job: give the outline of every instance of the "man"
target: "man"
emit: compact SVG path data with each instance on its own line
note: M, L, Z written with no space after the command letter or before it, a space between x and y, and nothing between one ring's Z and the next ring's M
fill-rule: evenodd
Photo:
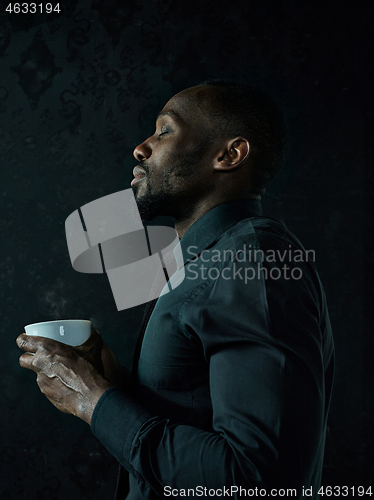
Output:
M262 217L260 201L266 185L283 163L287 144L287 134L281 113L272 100L260 91L244 85L218 81L187 89L172 98L158 115L155 133L135 149L134 155L138 162L132 184L141 217L146 221L160 214L173 216L182 247L185 279L177 288L159 298L146 318L136 358L133 392L122 381L126 375L96 332L80 348L71 348L50 340L22 335L16 341L26 353L21 356L20 365L36 371L41 391L62 411L76 415L90 424L94 433L130 474L129 499L155 499L167 496L287 496L316 498L321 478L325 436L333 373L333 343L324 292L310 255L282 223Z

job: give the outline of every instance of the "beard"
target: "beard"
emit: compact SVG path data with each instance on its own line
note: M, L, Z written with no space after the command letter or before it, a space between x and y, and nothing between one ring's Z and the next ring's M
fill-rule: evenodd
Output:
M163 169L161 178L158 183L157 189L153 184L152 166L140 162L140 167L143 168L146 174L145 179L132 187L141 219L145 222L149 222L156 217L161 216L169 216L177 218L179 214L177 207L177 200L178 196L175 193L175 188L182 187L188 179L194 175L197 157L191 157L187 160L174 161L173 167ZM146 182L144 192L140 192L140 184ZM173 184L169 181L173 178Z
M149 222L158 216L167 215L168 208L172 200L171 195L163 191L156 193L152 192L152 191L147 184L145 193L139 196L137 195L138 191L138 187L136 184L133 188L135 198L140 216L143 222Z
M140 163L141 168L145 171L146 175L144 180L132 187L140 216L144 222L149 222L158 216L169 215L173 201L172 188L169 178L170 178L170 173L169 169L164 170L161 184L156 191L152 183L152 167L144 163ZM140 193L140 183L146 182L145 191Z
M207 144L206 140L199 140L191 148L182 155L175 155L172 160L166 161L168 165L163 168L156 181L153 174L159 167L145 161L139 162L139 166L145 171L145 179L134 185L133 188L135 198L141 218L144 222L148 222L158 216L170 216L176 218L186 214L192 207L188 207L182 200L186 200L187 193L193 186L193 179L201 166L202 159L207 149ZM142 182L146 183L144 191L140 188Z

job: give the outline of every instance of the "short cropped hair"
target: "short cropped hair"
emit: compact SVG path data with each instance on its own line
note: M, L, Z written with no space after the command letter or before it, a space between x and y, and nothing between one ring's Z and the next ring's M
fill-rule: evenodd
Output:
M205 86L217 87L217 91L206 102L208 114L218 135L243 136L250 142L255 174L255 188L260 190L264 189L266 185L282 167L287 155L289 142L288 129L284 115L277 103L265 92L257 88L247 84L224 80L208 80L198 85L198 87Z

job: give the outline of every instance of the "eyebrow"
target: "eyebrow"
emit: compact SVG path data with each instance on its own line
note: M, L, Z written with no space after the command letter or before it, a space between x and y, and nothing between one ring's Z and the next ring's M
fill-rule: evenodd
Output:
M170 116L177 119L177 120L182 121L183 121L180 115L174 111L172 110L168 110L170 111L162 111L158 114L157 119L157 120L164 116Z

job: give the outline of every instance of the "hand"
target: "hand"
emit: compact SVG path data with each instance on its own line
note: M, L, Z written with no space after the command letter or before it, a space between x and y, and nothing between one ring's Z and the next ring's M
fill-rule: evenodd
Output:
M20 357L20 366L36 371L38 385L42 393L62 412L73 414L90 424L93 411L102 394L113 385L104 376L104 368L101 359L101 349L103 345L102 339L97 332L93 331L86 343L77 347L72 347L50 339L22 334L17 339L18 347L27 352Z

